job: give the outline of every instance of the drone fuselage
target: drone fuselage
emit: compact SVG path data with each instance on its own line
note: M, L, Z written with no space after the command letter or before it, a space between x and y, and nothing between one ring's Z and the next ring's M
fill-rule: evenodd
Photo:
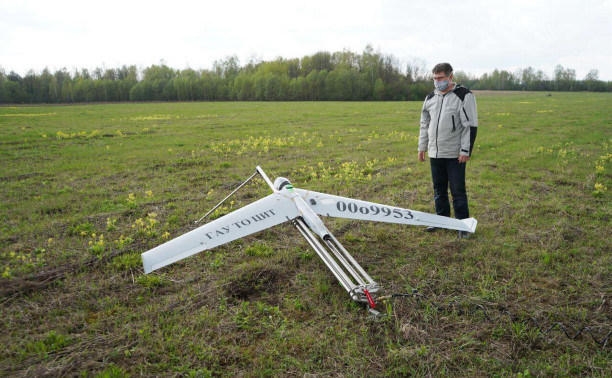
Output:
M374 302L370 295L378 291L379 286L365 271L325 226L323 222L301 195L297 192L286 178L278 177L274 183L273 188L278 193L291 199L301 215L292 222L296 227L349 294L353 300L368 303L374 308ZM316 204L315 198L309 200ZM313 233L317 235L321 240L320 242Z

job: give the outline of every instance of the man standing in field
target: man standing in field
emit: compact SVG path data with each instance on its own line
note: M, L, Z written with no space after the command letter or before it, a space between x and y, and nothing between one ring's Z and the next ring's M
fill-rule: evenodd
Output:
M478 121L475 97L469 89L453 82L453 67L448 63L438 63L432 70L434 81L435 90L426 97L422 108L418 149L418 158L421 162L425 161L425 152L428 151L432 175L436 214L449 217L451 213L448 194L449 184L453 200L454 215L458 219L469 218L468 200L466 191L465 180L466 163L470 158L477 132ZM459 236L466 239L469 234L464 231L459 231ZM428 227L426 231L431 232L437 231L437 227Z

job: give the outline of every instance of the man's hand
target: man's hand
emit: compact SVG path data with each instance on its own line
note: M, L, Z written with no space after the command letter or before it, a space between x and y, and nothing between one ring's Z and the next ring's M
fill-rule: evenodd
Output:
M418 154L418 160L422 162L425 161L425 151L419 151Z
M471 158L468 156L460 155L458 159L459 163L465 163Z

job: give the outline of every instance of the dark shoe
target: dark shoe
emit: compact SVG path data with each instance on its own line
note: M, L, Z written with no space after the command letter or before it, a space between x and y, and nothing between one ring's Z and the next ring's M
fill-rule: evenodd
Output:
M470 234L466 231L458 231L458 235L459 239L468 239L470 236Z
M429 227L427 227L425 231L427 232L431 232L429 233L437 231L440 228L431 226Z

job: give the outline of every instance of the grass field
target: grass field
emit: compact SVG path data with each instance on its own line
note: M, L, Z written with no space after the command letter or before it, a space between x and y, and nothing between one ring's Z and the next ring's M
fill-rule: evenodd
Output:
M611 375L612 368L612 340L603 348L586 335L570 341L558 329L545 334L525 320L534 317L545 328L559 321L574 330L589 324L600 339L612 330L612 250L610 241L612 206L612 98L611 94L477 93L480 128L466 176L472 216L479 220L477 232L468 240L458 240L455 232L424 233L422 228L324 218L327 226L382 287L385 294L420 291L428 300L400 298L380 304L387 317L370 320L364 307L354 303L291 224L285 224L193 257L144 276L139 254L193 228L192 224L260 166L272 177L286 176L298 187L433 213L429 163L418 163L416 150L421 102L359 103L166 103L17 107L0 107L0 313L0 375L55 376L69 375L304 376L396 376L400 375L501 376ZM261 179L245 187L214 216L223 215L271 192ZM469 310L481 304L495 317L506 307L517 317L488 321L482 312ZM433 303L446 307L437 311Z

